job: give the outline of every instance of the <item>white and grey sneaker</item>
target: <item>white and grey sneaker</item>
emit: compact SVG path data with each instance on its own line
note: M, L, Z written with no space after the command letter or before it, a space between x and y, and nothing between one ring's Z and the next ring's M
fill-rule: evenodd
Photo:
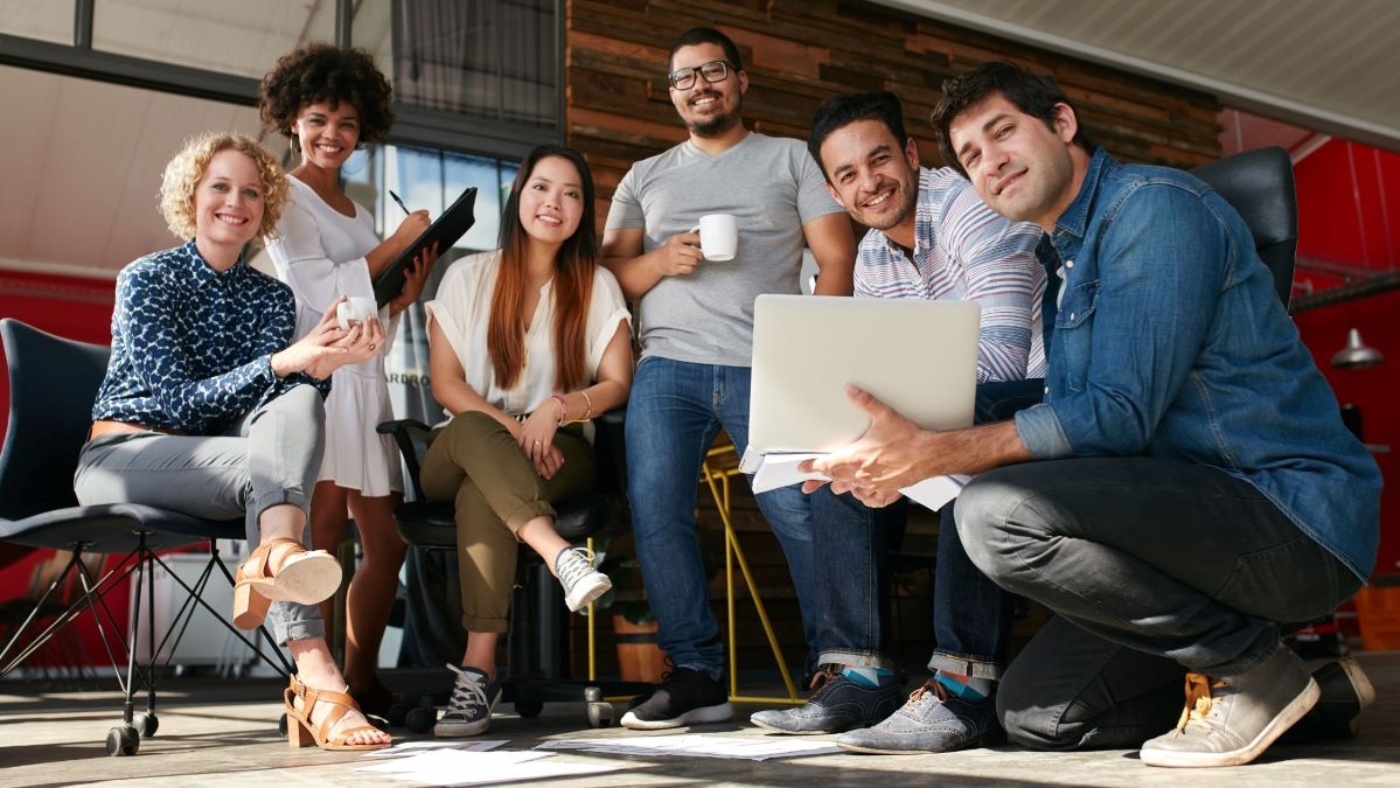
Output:
M555 573L563 586L566 604L572 612L576 612L583 608L613 587L609 578L594 567L594 554L586 548L576 547L560 551L555 560Z
M1140 751L1141 761L1146 765L1172 767L1216 767L1242 765L1252 761L1314 706L1320 694L1318 686L1293 651L1280 646L1270 658L1248 672L1237 676L1217 678L1194 673L1186 674L1187 702L1177 729L1144 743Z
M489 729L492 711L500 699L502 692L499 680L488 679L485 673L474 668L460 668L448 663L447 668L456 674L454 689L447 709L434 728L435 736L445 738L467 737L484 733Z

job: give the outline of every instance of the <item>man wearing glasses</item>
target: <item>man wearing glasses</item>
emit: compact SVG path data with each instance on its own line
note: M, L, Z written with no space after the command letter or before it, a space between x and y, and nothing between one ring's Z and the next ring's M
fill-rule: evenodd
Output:
M729 720L733 713L722 681L723 644L711 609L694 516L700 462L721 426L741 450L747 442L754 297L764 293L797 293L804 241L812 250L820 271L816 287L818 294L850 295L856 245L843 209L825 192L823 176L800 142L749 132L741 120L742 99L749 85L737 48L727 36L708 27L682 33L670 50L669 94L690 135L686 142L633 166L617 187L606 224L603 255L630 300L636 302L642 353L629 401L627 419L628 486L636 542L649 602L659 622L659 640L675 667L652 697L625 715L621 723L630 728L655 729ZM812 523L815 514L834 526L869 531L871 512L848 496L805 499L796 486L758 495L758 503L784 549L797 593L809 648L814 649L817 607L813 602ZM734 259L705 261L695 227L703 216L729 213L737 218L738 242Z

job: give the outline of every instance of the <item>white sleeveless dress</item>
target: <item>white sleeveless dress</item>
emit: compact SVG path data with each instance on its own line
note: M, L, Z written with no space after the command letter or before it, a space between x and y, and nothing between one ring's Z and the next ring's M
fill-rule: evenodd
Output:
M297 300L297 339L304 336L314 328L329 305L342 294L354 297L373 297L373 290L365 255L379 244L369 211L355 202L355 217L347 217L330 207L308 186L290 175L291 199L279 223L279 238L267 240L267 250L280 279L291 287ZM332 374L332 390L325 403L326 423L325 451L318 481L330 480L342 487L358 490L367 497L381 497L404 488L398 456L390 437L375 433L376 424L394 418L384 371L384 352L366 362L341 367ZM386 306L379 315L391 332Z

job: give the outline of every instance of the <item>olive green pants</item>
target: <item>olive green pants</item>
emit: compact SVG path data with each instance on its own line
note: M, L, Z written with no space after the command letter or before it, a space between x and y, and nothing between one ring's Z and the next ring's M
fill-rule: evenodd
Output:
M424 494L431 500L454 501L464 628L469 632L507 632L519 542L517 533L521 526L539 516L555 517L553 502L586 492L594 487L596 472L593 449L583 436L582 425L566 425L555 434L554 444L564 454L564 462L552 479L542 479L509 430L486 413L468 412L459 415L437 432L424 458L420 478Z

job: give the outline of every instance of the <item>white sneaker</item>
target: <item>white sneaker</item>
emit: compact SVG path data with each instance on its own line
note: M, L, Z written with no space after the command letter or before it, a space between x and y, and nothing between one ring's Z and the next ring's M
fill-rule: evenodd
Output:
M576 612L598 598L612 587L610 579L594 567L594 555L584 547L564 549L557 555L555 563L555 573L563 586L566 604L572 612Z

